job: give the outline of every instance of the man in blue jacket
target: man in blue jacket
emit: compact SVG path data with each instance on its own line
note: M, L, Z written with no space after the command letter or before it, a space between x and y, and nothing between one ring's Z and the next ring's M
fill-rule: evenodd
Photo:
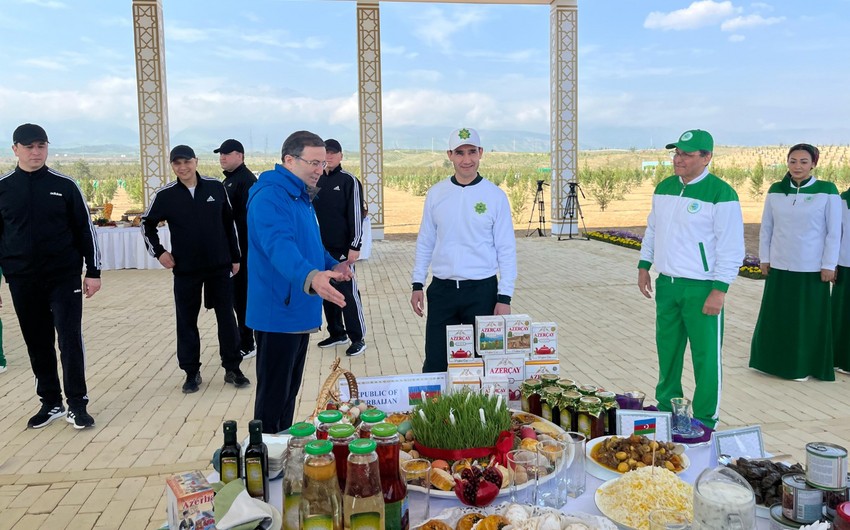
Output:
M262 173L257 183L250 189L248 207L248 251L251 259L248 283L247 325L255 330L257 347L257 385L254 418L262 421L264 433L276 433L291 427L297 395L301 384L310 334L319 330L322 320L322 298L344 308L345 298L330 282L351 280L351 272L346 262L339 263L324 249L312 200L317 192L316 185L327 163L324 140L309 131L297 131L284 140L281 153L282 164L276 164L274 169Z

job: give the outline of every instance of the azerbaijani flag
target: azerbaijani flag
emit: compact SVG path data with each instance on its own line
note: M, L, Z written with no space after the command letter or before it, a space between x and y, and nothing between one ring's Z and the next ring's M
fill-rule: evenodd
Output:
M648 418L647 419L635 420L634 425L634 434L639 435L644 435L656 433L656 418Z

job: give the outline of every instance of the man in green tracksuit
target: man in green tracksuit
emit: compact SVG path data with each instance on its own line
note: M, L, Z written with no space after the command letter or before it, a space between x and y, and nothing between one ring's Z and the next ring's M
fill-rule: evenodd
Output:
M656 388L658 407L663 411L671 411L670 398L684 397L681 382L686 344L690 343L696 386L693 401L694 416L709 428L715 428L719 415L722 375L723 304L728 287L736 277L745 253L742 213L736 192L730 185L708 172L713 150L713 139L707 131L691 130L682 134L677 142L666 145L673 156L675 175L665 179L655 189L639 261L638 286L643 295L650 299L652 290L649 270L653 263L659 274L656 284L656 339L659 362L659 381Z

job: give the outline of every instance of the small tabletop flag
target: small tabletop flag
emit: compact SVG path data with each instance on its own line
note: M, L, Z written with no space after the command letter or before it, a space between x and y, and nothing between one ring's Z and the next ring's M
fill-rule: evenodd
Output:
M634 425L634 434L639 435L644 435L656 433L656 418L648 418L646 419L635 420Z

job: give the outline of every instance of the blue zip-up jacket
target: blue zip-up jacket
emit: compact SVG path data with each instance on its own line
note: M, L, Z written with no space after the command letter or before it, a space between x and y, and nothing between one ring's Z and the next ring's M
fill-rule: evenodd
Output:
M317 271L329 270L338 263L324 248L316 215L304 182L280 164L276 164L275 169L263 172L249 193L248 206L248 296L246 323L250 328L264 332L301 333L317 330L322 323L322 299L310 290L310 282Z

